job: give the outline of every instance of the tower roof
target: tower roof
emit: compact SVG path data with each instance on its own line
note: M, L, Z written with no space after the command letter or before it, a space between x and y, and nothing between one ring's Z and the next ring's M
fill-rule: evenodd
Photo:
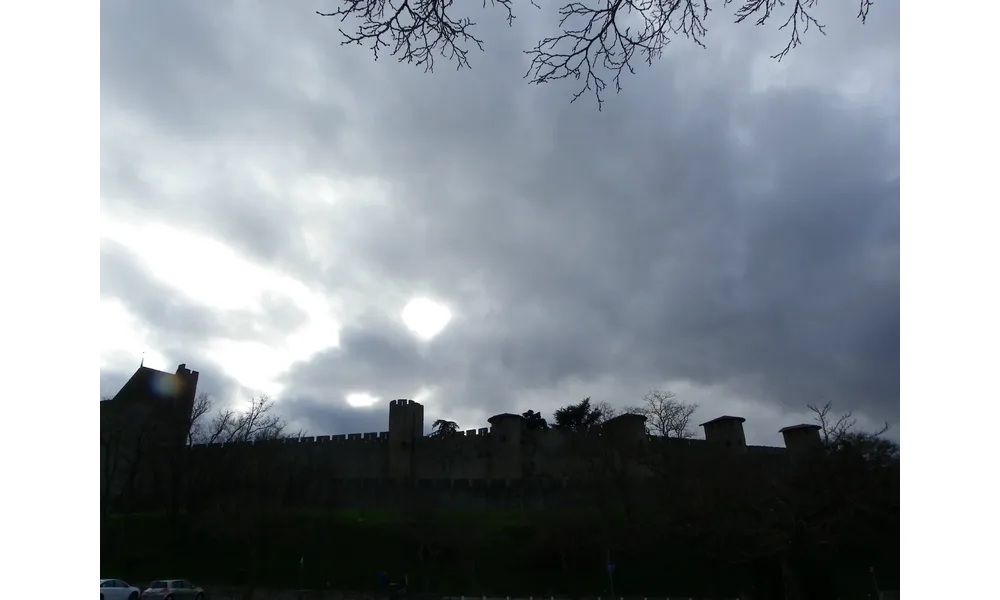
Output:
M814 424L801 424L784 427L778 431L783 434L787 432L801 430L819 430L822 428L818 425Z
M745 423L746 419L742 417L724 415L705 422L699 425L703 427L706 425L714 424L720 422L731 421L735 421L741 423Z
M486 420L491 424L492 424L496 421L511 419L518 419L523 420L524 418L522 415L510 413L502 413L493 416Z

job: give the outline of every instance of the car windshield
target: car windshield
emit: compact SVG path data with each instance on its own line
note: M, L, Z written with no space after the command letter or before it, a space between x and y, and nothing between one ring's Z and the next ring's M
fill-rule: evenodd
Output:
M154 581L150 584L149 588L167 588L168 586L166 581L158 580L159 581Z

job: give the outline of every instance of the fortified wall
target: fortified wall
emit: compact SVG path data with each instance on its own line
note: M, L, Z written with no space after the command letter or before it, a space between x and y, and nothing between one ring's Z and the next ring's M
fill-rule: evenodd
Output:
M247 487L231 479L246 474L269 478L282 493L281 503L375 508L392 504L402 488L434 505L453 507L572 505L599 481L621 488L656 479L666 469L691 472L727 464L745 467L788 462L789 458L810 453L821 445L817 425L798 425L781 429L786 447L747 446L742 417L722 416L702 424L705 439L683 440L647 436L644 416L621 415L604 423L598 430L579 434L559 429L531 430L521 415L504 413L488 418L489 427L468 430L449 436L424 436L424 407L416 401L401 399L389 402L388 431L315 436L233 444L190 445L189 486L214 496ZM185 384L183 395L147 397L147 402L179 405L189 416L193 389ZM124 414L119 410L102 408L102 439L112 424L104 419L105 413ZM191 375L182 364L177 375L190 384ZM130 397L152 386L135 386L130 379ZM174 443L186 444L175 432ZM136 399L123 399L123 404L136 404Z
M255 443L193 445L196 456L222 455L267 457L277 461L320 465L332 476L343 479L508 481L537 478L559 480L589 478L597 468L621 472L634 479L652 475L642 456L664 452L680 459L694 459L698 456L743 455L784 456L790 451L805 451L819 444L818 426L800 425L782 429L787 447L747 446L741 417L723 416L702 424L705 439L681 439L650 437L646 433L644 416L622 415L608 421L597 432L575 433L560 429L529 430L520 414L499 414L488 419L490 427L460 431L451 436L424 436L424 407L416 401L401 399L389 402L389 431L289 438Z

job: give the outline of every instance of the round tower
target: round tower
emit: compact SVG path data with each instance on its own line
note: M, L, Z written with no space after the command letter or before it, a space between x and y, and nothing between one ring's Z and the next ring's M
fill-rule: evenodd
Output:
M521 439L524 428L524 419L521 415L505 413L491 417L488 421L491 425L490 436L490 478L504 480L522 478L521 447Z
M823 445L820 432L821 430L820 426L815 424L801 424L792 426L785 427L778 431L783 437L785 446L789 454L794 457L798 457L810 454L822 448Z
M746 441L743 426L746 418L725 415L701 424L704 430L706 442L707 441L732 450L746 450Z
M389 411L389 429L388 433L389 459L389 477L397 479L407 479L413 477L414 448L416 440L423 436L424 416L423 405L414 401L406 399L398 399L390 402Z

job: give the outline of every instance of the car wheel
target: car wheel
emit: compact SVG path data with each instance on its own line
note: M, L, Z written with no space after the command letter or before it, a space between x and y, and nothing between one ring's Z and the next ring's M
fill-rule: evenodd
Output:
M128 599L129 600L139 600L139 597L137 593L133 592L134 593L131 593Z
M204 600L204 596L202 593L198 593L200 594L197 594L195 600Z

